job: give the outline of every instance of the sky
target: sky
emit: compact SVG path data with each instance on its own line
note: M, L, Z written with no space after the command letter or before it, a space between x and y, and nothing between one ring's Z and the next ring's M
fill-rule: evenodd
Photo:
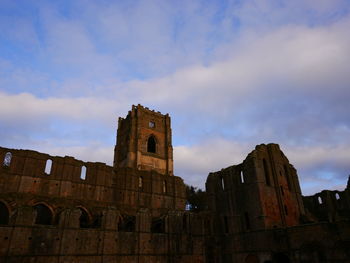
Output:
M350 170L350 0L267 0L178 0L88 1L0 0L0 146L19 149L29 149L60 156L68 155L84 161L97 161L112 164L118 116L125 117L132 105L140 104L171 115L172 121L175 175L182 177L187 184L203 188L208 173L242 162L257 144L277 143L297 170L303 194L310 195L325 189L344 190Z

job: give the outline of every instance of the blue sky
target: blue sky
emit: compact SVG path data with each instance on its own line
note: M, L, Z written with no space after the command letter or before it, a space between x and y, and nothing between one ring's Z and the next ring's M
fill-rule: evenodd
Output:
M257 143L278 143L298 171L303 193L311 194L322 189L344 189L350 170L350 0L240 1L147 1L12 1L0 0L0 145L11 148L32 149L54 155L69 155L85 161L100 161L111 164L116 133L117 117L126 115L132 104L141 104L172 116L175 174L184 178L186 183L203 188L207 173L241 162Z

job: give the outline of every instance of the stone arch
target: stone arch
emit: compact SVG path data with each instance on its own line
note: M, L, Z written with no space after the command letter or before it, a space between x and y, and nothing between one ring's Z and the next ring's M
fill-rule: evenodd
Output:
M40 203L37 203L33 206L37 213L36 215L35 224L46 225L52 225L53 223L54 214L53 210L50 206L43 202L38 202Z
M157 151L157 142L156 138L153 134L149 136L147 140L147 152L152 153L156 153Z
M1 200L0 201L0 225L7 225L9 222L10 214L10 210L6 202L5 202Z
M77 208L81 211L81 214L79 218L79 224L80 228L87 228L89 227L91 223L92 217L90 213L86 208L82 206L78 206Z

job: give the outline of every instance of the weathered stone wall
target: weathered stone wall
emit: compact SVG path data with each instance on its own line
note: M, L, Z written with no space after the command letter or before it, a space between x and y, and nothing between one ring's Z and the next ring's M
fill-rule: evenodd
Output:
M343 191L336 191L324 190L311 196L302 197L306 208L314 217L313 218L314 221L326 221L331 222L343 220L350 220L350 190L348 187Z
M206 184L206 187L209 198L209 205L211 210L218 211L218 218L222 233L229 232L241 232L247 230L265 229L286 226L292 226L300 224L300 216L304 214L304 209L301 197L301 192L295 169L289 164L288 160L280 150L278 145L272 144L267 145L260 145L251 153L247 157L242 164L226 168L214 173L209 174Z

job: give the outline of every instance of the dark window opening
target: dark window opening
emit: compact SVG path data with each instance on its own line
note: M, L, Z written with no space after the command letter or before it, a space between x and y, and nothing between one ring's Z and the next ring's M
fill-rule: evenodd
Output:
M151 136L148 138L147 145L147 152L152 153L156 153L156 141L154 137L155 136Z
M266 184L270 186L270 177L268 167L265 159L263 159L263 165L265 177Z
M46 161L45 172L48 176L49 175L51 174L52 162L52 161L53 160L49 159Z
M183 231L186 231L187 229L187 216L185 215L183 215L183 220L182 225Z
M51 225L52 224L52 220L53 218L51 210L45 205L43 204L39 204L35 206L34 207L37 213L36 217L35 224L47 225Z
M288 169L286 165L284 165L284 169L286 178L287 180L288 190L291 190L292 189L289 175Z
M3 166L9 167L11 163L12 158L12 154L11 152L7 152L5 155L3 162Z
M152 220L151 228L151 232L154 233L165 233L165 224L164 219L160 218L157 218Z
M228 218L227 216L224 216L224 231L225 233L229 233Z
M102 224L102 214L97 214L96 216L95 214L91 227L94 228L100 228Z
M4 203L0 202L0 225L7 225L9 222L9 212L7 207Z
M81 212L81 214L79 220L80 228L88 228L90 224L89 216L87 212L86 213L85 209L79 208Z
M123 216L123 217L119 219L118 226L118 231L123 232L134 232L135 230L136 220L135 216Z
M248 231L251 227L250 222L249 215L246 211L244 214L246 229L248 229Z

